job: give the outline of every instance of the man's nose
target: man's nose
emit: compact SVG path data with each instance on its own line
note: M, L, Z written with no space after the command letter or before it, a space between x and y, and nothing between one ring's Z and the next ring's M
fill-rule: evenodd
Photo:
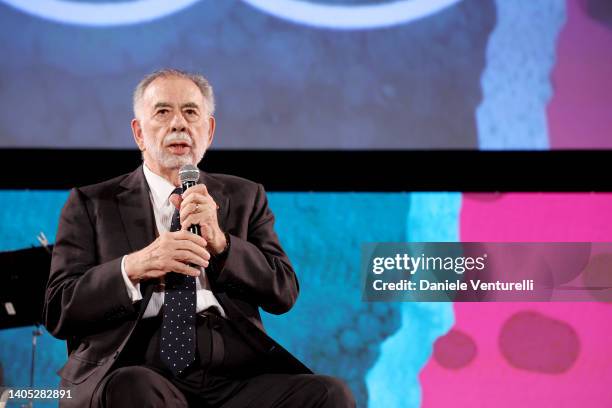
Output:
M172 131L175 132L179 132L186 131L186 122L181 113L179 112L173 116L171 123Z

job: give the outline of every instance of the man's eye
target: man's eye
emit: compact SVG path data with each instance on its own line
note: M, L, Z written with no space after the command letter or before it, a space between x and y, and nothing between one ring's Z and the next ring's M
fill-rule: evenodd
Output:
M193 109L187 109L185 112L186 114L190 116L197 115L197 111Z
M162 116L166 115L170 112L169 111L168 109L162 109L158 110L156 114Z

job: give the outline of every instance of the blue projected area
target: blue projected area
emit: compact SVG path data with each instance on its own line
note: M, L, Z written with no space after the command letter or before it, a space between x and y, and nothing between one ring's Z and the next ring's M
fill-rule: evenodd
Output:
M172 67L202 73L210 79L217 93L217 132L214 149L333 150L432 149L537 150L553 148L549 107L556 95L570 105L574 95L556 94L556 88L588 75L589 70L554 74L564 59L556 56L567 21L565 1L364 0L253 0L219 1L209 0L0 0L0 38L7 56L0 65L0 76L5 79L0 89L0 147L47 148L134 148L130 127L132 89L143 76L159 68ZM608 56L595 47L587 65L607 64ZM582 102L599 110L604 102L590 89ZM26 119L13 126L15 116Z
M129 124L132 118L131 93L137 82L146 74L166 66L204 73L217 91L217 133L213 147L223 149L478 149L478 138L475 111L482 98L480 80L485 64L486 46L497 16L494 3L453 0L278 0L274 1L150 0L121 1L69 0L0 0L0 40L8 57L0 65L0 76L5 79L0 89L0 147L87 148L135 148ZM24 119L14 126L15 117Z
M447 329L452 317L451 305L431 305L361 302L359 262L361 243L376 241L399 241L427 238L432 230L440 231L435 237L453 240L457 224L458 194L362 193L269 193L270 204L276 216L276 228L282 243L297 271L301 286L301 294L295 307L287 314L279 316L263 315L269 333L319 373L335 375L346 380L356 396L360 406L385 407L418 407L420 398L417 375L430 353L433 340ZM0 196L0 215L5 221L0 237L0 251L29 247L36 243L35 236L42 231L53 241L60 210L67 196L66 192L1 191ZM28 386L32 327L0 331L0 359L5 385L16 387ZM65 344L44 332L40 339L37 357L36 386L55 388L59 381L55 373L67 359ZM402 387L402 392L389 395L389 388ZM18 224L10 221L16 217L27 222Z

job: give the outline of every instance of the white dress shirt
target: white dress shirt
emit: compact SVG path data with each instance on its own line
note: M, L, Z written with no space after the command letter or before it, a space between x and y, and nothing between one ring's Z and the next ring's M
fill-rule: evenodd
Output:
M145 178L149 186L149 194L153 209L156 226L159 233L169 231L173 214L175 210L174 205L168 199L176 187L164 178L152 172L146 165L143 165ZM225 312L211 290L206 273L204 268L200 268L201 272L200 276L196 278L196 295L197 299L196 308L196 313L199 313L211 307L216 307L221 315L225 317ZM164 301L164 290L159 291L154 291L151 297L144 313L143 318L157 316L162 308ZM143 299L140 290L140 282L135 285L129 279L125 270L125 255L121 263L121 272L130 298L133 303Z

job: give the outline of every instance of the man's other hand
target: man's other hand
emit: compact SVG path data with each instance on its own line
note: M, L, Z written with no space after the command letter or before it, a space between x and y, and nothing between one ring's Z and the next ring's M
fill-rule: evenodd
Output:
M205 249L207 244L205 239L188 231L182 230L174 232L164 232L151 244L141 250L128 255L125 260L125 271L129 279L135 284L143 280L162 277L169 272L176 272L191 276L200 276L199 266L208 268L210 257L209 252Z

